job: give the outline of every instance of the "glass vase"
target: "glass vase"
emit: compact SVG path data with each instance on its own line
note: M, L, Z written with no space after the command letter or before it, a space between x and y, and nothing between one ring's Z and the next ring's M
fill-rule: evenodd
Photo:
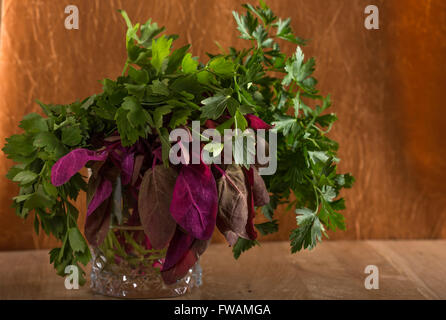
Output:
M196 264L188 270L184 277L172 284L165 284L162 277L161 272L167 249L157 250L153 249L141 225L137 208L138 191L121 185L121 180L119 176L113 180L113 192L110 198L109 213L110 217L109 224L105 229L106 235L99 245L92 246L92 254L91 289L96 293L108 296L124 298L163 298L180 296L189 292L194 288L201 285L202 272L198 259ZM100 176L96 174L92 176L92 172L89 170L90 179L89 184L93 185ZM87 190L87 204L91 201L93 194Z
M93 248L93 256L91 276L91 287L94 292L108 296L126 298L163 298L179 296L190 292L193 288L201 285L202 272L198 261L188 272L185 277L179 280L174 284L170 285L166 285L161 276L161 270L163 261L166 253L166 249L161 250L147 249L146 243L146 237L141 226L115 226L111 227L103 243L98 247Z

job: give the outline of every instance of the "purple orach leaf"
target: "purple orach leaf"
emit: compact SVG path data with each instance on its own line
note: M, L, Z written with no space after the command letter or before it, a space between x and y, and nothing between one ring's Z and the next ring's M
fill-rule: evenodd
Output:
M230 246L234 246L237 241L239 237L246 238L244 239L249 239L249 236L247 235L246 228L246 224L244 225L244 229L242 232L236 233L231 230L231 229L223 219L219 216L217 216L216 225L219 231L223 235Z
M165 261L163 265L163 271L170 269L178 263L184 256L190 248L194 240L192 236L182 232L178 227L169 245L166 255Z
M177 178L170 207L170 212L177 223L187 232L195 238L202 240L207 240L211 237L215 227L218 202L218 197L216 183L211 170L207 165L202 162L198 164L183 165Z
M245 176L241 166L237 165L229 165L218 180L217 183L218 196L219 196L218 204L217 227L221 233L225 236L229 243L233 246L233 237L231 232L243 238L249 238L249 237L246 231L246 227L248 220L249 211L248 206L248 194Z
M192 250L196 253L198 257L202 255L208 247L211 241L211 239L207 240L203 240L195 239L191 247Z
M88 216L98 208L104 201L110 197L113 189L112 182L104 178L97 188L91 201L88 206L87 212L87 216Z
M91 176L97 178L101 169L105 163L105 161L99 161L92 163L91 167L90 165L91 172Z
M95 210L86 218L84 233L89 243L94 246L97 246L101 244L105 238L109 230L110 223L111 217L110 211L110 207L111 199L107 199ZM97 189L102 183L103 178L100 176L96 176L92 175L88 181L87 198L87 205L90 206Z
M252 188L253 194L253 199L254 205L258 207L263 206L269 203L270 199L269 194L264 181L263 179L258 172L258 170L254 167L252 168L253 172L253 184Z
M70 178L83 168L88 161L105 161L108 155L108 152L99 153L91 150L79 148L72 151L58 160L53 166L51 172L51 181L54 186L60 186L67 182Z
M162 271L161 273L164 283L168 285L176 283L179 280L186 276L190 268L191 268L197 263L198 258L193 250L188 250L181 260L173 267L171 269Z
M196 263L201 254L203 254L207 247L210 241L206 241L195 239L190 247L184 254L182 257L175 265L168 269L164 265L161 273L163 280L166 284L172 284L176 282L186 276L189 271Z
M130 183L132 178L134 167L134 153L127 153L129 154L124 154L122 159L121 166L121 177L122 185L126 185Z
M92 174L88 180L87 186L86 197L87 207L88 207L92 200L95 194L98 187L101 183L103 178L97 174L93 168L92 170Z
M104 240L109 230L110 225L111 221L111 216L109 208L110 199L108 199L100 205L90 216L87 216L84 230L85 236L90 244L93 246L99 246Z
M145 237L145 249L150 250L152 249L152 246L148 237L146 236L148 235L144 235Z
M258 117L252 114L246 114L245 117L247 119L249 127L255 130L260 129L269 129L273 128L272 126L268 124Z
M132 194L131 196L127 190L127 201L129 201L130 205L133 209L133 212L131 213L129 219L128 217L127 225L132 226L140 226L141 224L138 208L137 201L134 201L135 203L135 205L133 205L133 196Z
M248 197L248 220L246 226L246 231L248 235L251 240L255 240L257 237L257 233L254 227L254 220L256 212L255 213L254 202L253 190L254 180L254 171L252 166L249 170L243 168L245 175L247 183Z
M134 166L131 180L131 184L134 185L137 181L140 175L140 173L144 160L145 155L140 154L135 157Z
M123 221L124 216L123 215L123 189L121 180L122 180L120 176L118 176L113 184L113 187L111 195L111 214L115 217L118 224L121 225Z
M140 218L144 231L149 238L154 249L161 249L165 248L174 235L176 227L176 223L169 209L170 204L172 200L175 184L176 184L177 174L176 170L170 167L166 168L161 165L157 165L152 169L148 169L144 175L140 187L138 199L138 209Z
M239 237L239 235L229 230L224 232L223 233L227 241L230 246L234 246L236 243Z
M210 119L209 119L205 121L204 126L209 129L215 129L218 125L218 123Z

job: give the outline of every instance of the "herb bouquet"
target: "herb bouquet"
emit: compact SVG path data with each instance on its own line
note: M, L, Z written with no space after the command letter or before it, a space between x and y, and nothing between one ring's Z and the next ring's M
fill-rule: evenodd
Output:
M323 112L330 106L330 97L319 95L313 75L315 59L305 59L301 48L306 42L293 34L289 19L278 19L262 1L259 6L245 5L246 14L233 13L242 39L248 40L250 47L239 50L231 47L227 53L212 55L205 65L188 53L190 45L173 50L174 35L163 35L164 29L149 21L142 25L133 25L125 12L121 12L128 26L126 36L127 60L121 76L115 80L103 79L103 92L68 105L48 105L38 102L46 116L33 113L26 115L19 125L25 132L9 137L3 151L16 163L6 176L20 185L20 193L12 199L17 215L23 218L33 216L36 233L41 229L62 241L61 247L51 250L50 259L59 275L65 275L66 267L85 265L92 259L89 247L78 225L78 210L73 204L81 191L86 191L88 207L84 235L93 249L92 288L98 292L116 296L171 296L181 294L200 282L201 272L197 262L207 246L215 227L227 238L236 259L244 251L258 244L256 235L277 232L278 226L272 215L279 204L296 209L298 227L290 233L291 252L314 247L327 230L345 229L344 220L339 211L345 208L344 201L339 195L340 190L352 186L353 176L336 172L338 144L326 136L337 116ZM288 41L297 45L297 51L288 58L279 48L279 41ZM259 207L268 222L253 224ZM219 141L214 137L229 130L234 134ZM89 168L88 184L79 171L84 167ZM267 161L261 161L258 152L266 148ZM85 283L85 273L80 270L80 281ZM271 134L266 137L258 133L263 130Z

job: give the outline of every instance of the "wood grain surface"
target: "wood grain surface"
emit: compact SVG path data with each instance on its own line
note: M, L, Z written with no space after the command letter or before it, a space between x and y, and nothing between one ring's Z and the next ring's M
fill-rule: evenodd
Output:
M321 91L332 95L333 110L340 117L331 134L340 144L341 170L353 172L357 179L355 189L346 192L348 209L345 214L349 230L330 235L332 239L409 239L446 237L446 163L445 114L442 97L445 86L446 62L446 2L442 0L373 1L380 11L380 29L369 31L364 28L364 8L371 2L364 0L274 0L269 3L278 16L293 18L292 26L299 36L311 39L305 50L306 56L315 56L317 63L316 73ZM25 114L39 109L33 101L37 98L45 102L69 103L100 91L99 79L118 77L125 60L125 26L116 9L126 9L133 21L144 22L150 17L166 27L169 32L181 35L176 46L191 42L193 54L205 58L205 51L218 52L215 39L224 47L241 45L230 11L240 8L241 0L144 1L132 0L29 0L25 1L3 0L0 59L0 141L18 131L18 123ZM11 163L2 156L0 163L0 250L42 248L54 245L53 240L34 235L31 221L24 223L9 209L12 197L18 189L3 177ZM288 238L289 230L295 227L295 214L281 209L276 214L280 221L281 231L266 240L283 240ZM77 4L80 14L80 30L64 29L64 7L69 4ZM284 49L290 54L295 48L287 44ZM84 213L85 199L77 203Z
M446 257L446 240L428 241L417 241L337 241L325 242L312 252L305 252L294 255L289 254L289 245L284 242L273 242L267 243L246 253L237 262L232 258L230 250L223 244L212 244L200 260L203 271L203 285L180 299L263 299L267 300L284 299L446 299ZM77 290L65 290L64 279L56 275L48 262L47 251L35 250L33 251L17 251L0 253L0 300L5 299L110 299L91 292L88 285ZM364 271L367 265L376 265L379 271L379 289L369 290L365 289L364 282L367 275Z

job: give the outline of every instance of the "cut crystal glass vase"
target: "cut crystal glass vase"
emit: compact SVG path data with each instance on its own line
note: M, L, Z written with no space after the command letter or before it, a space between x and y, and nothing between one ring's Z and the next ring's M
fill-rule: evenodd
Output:
M132 210L128 195L124 192L119 177L113 185L112 203L109 207L111 220L104 240L98 246L91 246L92 254L91 289L96 293L108 296L127 298L162 298L179 296L190 292L193 288L201 285L202 271L198 261L187 273L184 277L173 284L166 285L163 279L161 273L167 249L157 250L153 249L140 223L136 213ZM87 202L91 196L87 193Z
M110 229L104 242L98 247L93 248L93 256L91 276L91 287L94 292L109 296L128 298L154 298L173 297L182 295L201 285L202 272L198 261L189 271L186 276L172 285L166 285L161 276L161 269L166 250L160 250L146 249L144 232L141 227L125 226L118 226Z

